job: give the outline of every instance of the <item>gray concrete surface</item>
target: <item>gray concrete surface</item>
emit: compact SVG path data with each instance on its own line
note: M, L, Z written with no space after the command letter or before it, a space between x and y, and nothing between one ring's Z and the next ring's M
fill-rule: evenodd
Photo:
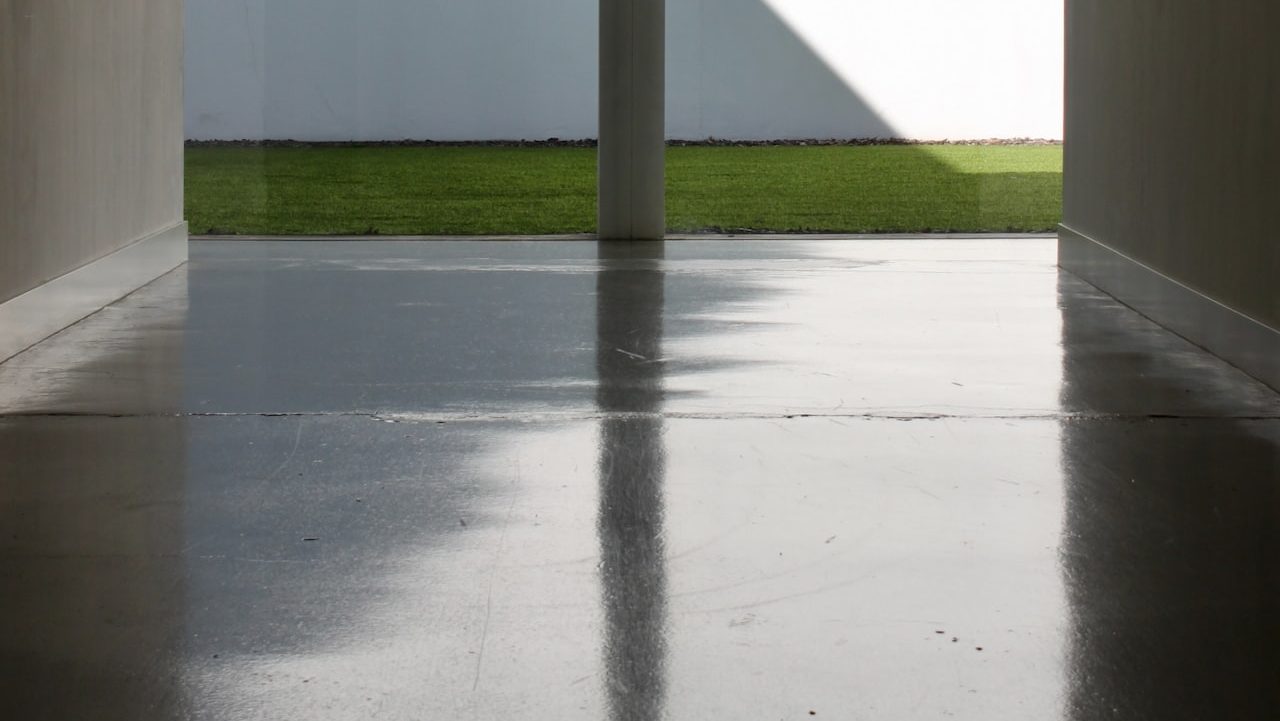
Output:
M196 242L189 265L0 366L0 695L9 714L26 719L556 718L1129 719L1273 718L1280 709L1280 569L1277 558L1280 396L1056 267L1052 240L708 241L600 245L576 242Z

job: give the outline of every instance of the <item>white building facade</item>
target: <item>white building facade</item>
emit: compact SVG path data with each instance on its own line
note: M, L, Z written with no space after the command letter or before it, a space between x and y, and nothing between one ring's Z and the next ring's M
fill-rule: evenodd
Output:
M191 139L404 140L515 140L596 138L598 0L233 0L186 0L186 136ZM674 139L774 139L895 137L919 139L1062 138L1063 0L667 0L667 136Z

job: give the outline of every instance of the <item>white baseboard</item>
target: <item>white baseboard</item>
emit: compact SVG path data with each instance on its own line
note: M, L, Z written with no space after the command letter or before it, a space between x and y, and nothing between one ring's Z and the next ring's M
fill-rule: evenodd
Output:
M1280 331L1245 315L1065 225L1059 228L1059 262L1061 266L1162 326L1218 356L1274 389L1280 390Z
M0 363L8 359L143 286L186 261L188 233L187 224L182 222L140 239L124 248L41 285L0 305Z

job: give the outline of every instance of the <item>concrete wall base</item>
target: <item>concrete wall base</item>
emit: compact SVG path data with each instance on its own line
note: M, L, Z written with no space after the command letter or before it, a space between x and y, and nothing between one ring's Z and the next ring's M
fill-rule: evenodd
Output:
M41 285L0 305L0 363L8 359L143 286L186 261L188 233L187 223L181 222L142 238L119 250Z
M1137 261L1078 231L1064 225L1060 227L1059 262L1061 266L1162 326L1220 357L1274 389L1280 390L1280 331L1245 315Z

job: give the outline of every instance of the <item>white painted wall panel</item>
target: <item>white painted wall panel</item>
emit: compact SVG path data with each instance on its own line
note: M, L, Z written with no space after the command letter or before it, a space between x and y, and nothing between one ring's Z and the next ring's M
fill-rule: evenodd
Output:
M597 0L467 0L187 0L186 135L192 139L441 140L576 138L596 137ZM668 0L668 136L685 139L713 137L743 139L893 137L919 138L1062 137L1063 0Z

